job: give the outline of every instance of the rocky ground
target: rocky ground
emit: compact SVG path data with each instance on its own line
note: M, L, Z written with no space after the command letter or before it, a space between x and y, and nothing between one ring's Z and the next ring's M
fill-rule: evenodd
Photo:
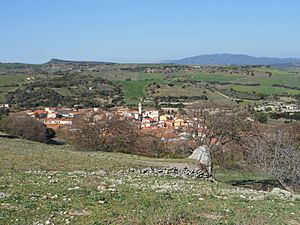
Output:
M217 174L217 181L213 181L202 171L192 166L191 161L162 159L158 160L121 154L105 153L75 152L67 146L49 147L45 145L19 140L0 141L0 224L45 224L144 224L300 224L300 203L299 196L278 188L273 189L273 191L260 191L232 185L223 178L227 177L227 180L238 180L242 178L230 172Z

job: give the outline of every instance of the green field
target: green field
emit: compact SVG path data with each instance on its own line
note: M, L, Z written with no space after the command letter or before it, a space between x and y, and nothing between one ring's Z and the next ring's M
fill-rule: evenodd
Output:
M5 85L16 84L21 84L26 83L26 78L29 76L25 75L0 75L0 84L1 86Z
M247 75L241 71L238 74L234 73L223 72L225 67L213 67L195 68L176 70L169 72L157 71L149 73L145 72L145 68L150 67L152 68L173 67L164 65L124 64L117 64L115 65L104 65L100 67L96 67L96 69L92 67L82 71L80 75L84 75L103 78L119 84L122 88L126 103L135 103L141 98L170 95L177 96L182 94L193 95L197 95L197 90L184 88L179 88L187 84L201 81L201 90L206 89L205 85L210 85L210 88L216 89L221 92L222 89L232 89L239 92L254 93L261 93L267 95L300 95L300 90L291 89L293 87L300 88L300 74L295 71L291 72L287 70L281 70L270 68L251 68L248 70L255 70L256 76ZM26 79L27 75L10 75L0 75L0 102L4 102L4 97L7 92L15 90L17 87L2 87L5 85L13 85L17 84L23 86L27 83ZM153 95L145 92L146 87L153 82L163 85L171 83L176 84L172 90L168 90L162 91ZM64 96L73 96L75 95L66 88L54 88L58 93ZM42 75L36 74L35 76L41 78L50 79L56 75ZM282 85L287 85L291 88L279 87L274 87L273 84ZM16 72L27 71L31 68L25 69L17 69ZM40 66L43 70L53 70L46 67ZM245 86L248 84L259 84L259 86ZM273 74L269 77L266 73L266 71ZM220 95L215 95L215 97L221 96L221 100L224 98ZM40 65L36 65L32 68L38 67ZM66 64L66 69L69 67ZM5 66L3 69L5 73ZM10 70L12 69L10 65Z
M9 85L21 85L27 83L26 78L29 76L25 75L0 75L0 103L3 103L5 99L5 95L10 91L13 91L17 89L19 87L14 86L12 87L6 86Z
M139 81L126 81L120 82L123 88L125 98L129 100L132 99L144 98L146 95L145 91L145 87L153 81L137 80Z
M270 95L271 94L282 94L286 93L292 95L300 94L300 90L294 90L285 88L275 87L270 86L261 84L261 86L255 87L250 86L234 85L229 85L228 88L229 89L231 88L237 91L246 92L254 92L266 94Z
M276 94L281 95L285 94L294 95L300 94L300 90L288 89L290 88L277 87L271 86L274 84L281 84L293 87L300 87L300 74L292 74L287 71L282 71L268 68L267 71L272 72L272 77L265 77L241 75L232 75L224 73L213 73L201 72L193 71L172 73L174 77L173 81L180 85L185 83L185 80L208 82L228 82L246 84L258 83L261 85L257 86L235 85L236 84L226 86L227 89L233 89L237 91L246 92L253 92L265 94L269 95ZM138 77L136 74L132 77L134 81L131 85L126 82L125 93L125 97L130 97L145 96L141 89L146 86L144 79L152 79L160 84L165 83L164 78L168 75L164 74L151 74L139 73ZM172 93L177 90L179 96L179 93L183 93L188 91L178 88L173 88ZM167 94L163 90L160 95ZM137 87L138 90L136 90L132 87ZM193 95L194 91L189 90ZM159 96L160 94L156 94L154 95Z
M64 96L74 96L75 94L71 92L71 91L66 88L52 88L61 95Z
M218 74L214 74L202 73L198 73L200 74L196 74L191 77L191 80L206 81L211 81L226 82L235 81L241 79L246 77L241 75L236 75Z
M228 86L228 88L232 88L235 90L245 92L254 92L266 94L282 94L287 93L291 95L293 95L300 94L300 90L295 90L286 88L278 87L274 87L271 85L276 84L286 85L292 87L300 87L300 75L298 74L292 74L287 71L284 71L268 69L268 71L273 73L272 77L249 77L235 80L235 82L243 83L247 84L248 83L258 83L261 85L259 86L254 86L256 87L251 86L233 85Z
M199 180L168 177L147 177L139 175L127 175L119 174L118 171L134 167L163 167L184 165L192 163L188 160L158 159L116 153L86 152L77 152L68 146L53 146L22 140L12 140L0 138L0 192L5 193L6 197L0 198L0 218L1 224L32 224L36 223L73 224L226 224L298 224L300 220L299 214L300 206L300 201L286 200L271 196L266 192L260 192L229 185L234 180L257 179L257 177L241 175L238 171L234 172L219 172L216 177L223 182L214 183ZM103 168L108 172L103 174Z

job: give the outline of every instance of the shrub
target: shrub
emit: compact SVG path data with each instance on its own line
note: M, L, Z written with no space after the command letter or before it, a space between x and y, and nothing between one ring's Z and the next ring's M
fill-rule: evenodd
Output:
M31 117L9 116L1 120L0 129L2 131L6 133L18 136L24 139L40 142L48 142L52 135L49 136L49 132L47 132L47 129L45 125L41 122Z
M291 187L300 187L300 154L299 147L297 144L296 136L286 130L282 129L278 129L270 131L261 133L255 138L252 137L251 143L248 148L249 149L248 156L248 165L264 173L264 174L272 176L278 180L284 187L288 189Z
M126 152L130 150L135 148L136 134L137 129L132 126L128 121L120 118L118 116L101 111L101 112L90 113L82 116L80 119L75 120L69 130L65 131L66 140L71 144L81 150L104 151L121 151Z
M267 114L266 114L262 112L258 112L254 114L256 120L259 122L264 124L267 123L268 119L268 118Z

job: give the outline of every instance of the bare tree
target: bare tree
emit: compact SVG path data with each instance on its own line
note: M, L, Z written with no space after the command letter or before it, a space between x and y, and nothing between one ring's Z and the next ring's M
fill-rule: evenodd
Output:
M97 122L97 118L104 118L105 115L99 115L95 113L91 113L82 115L80 119L74 120L72 125L66 130L65 135L65 139L70 143L74 145L81 150L103 150L107 147L104 145L106 136L107 129L107 125L103 122L99 123Z
M155 157L160 157L166 154L167 153L166 142L165 144L162 140L162 133L151 130L145 133L140 133L138 138L137 145L137 153L143 155Z
M191 128L195 142L198 147L203 145L207 146L211 160L211 168L207 171L211 171L211 175L213 175L213 165L217 163L217 164L221 165L224 161L224 154L222 146L226 143L233 140L238 142L242 137L244 135L252 130L251 120L248 113L243 109L239 108L238 106L212 102L214 101L205 101L193 105L188 108L188 113L192 122L192 126Z
M249 142L248 151L248 165L252 168L254 168L267 175L273 176L275 178L280 182L282 186L289 190L292 186L300 188L300 150L299 146L296 141L295 136L290 133L285 129L281 128L276 130L263 132L259 133L255 136L251 137L252 140Z
M112 113L102 111L97 112L89 113L82 115L80 119L76 119L66 132L66 138L68 142L73 144L82 150L110 151L117 150L125 151L129 150L135 147L137 129L126 120Z
M139 135L138 130L138 126L133 125L129 120L125 119L115 116L114 116L110 118L109 129L110 134L108 140L107 138L107 143L112 150L117 151L132 153L136 151L137 147L137 142Z

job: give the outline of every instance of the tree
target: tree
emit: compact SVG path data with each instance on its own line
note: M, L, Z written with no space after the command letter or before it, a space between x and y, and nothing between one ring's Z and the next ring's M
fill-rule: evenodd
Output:
M267 175L273 176L275 178L280 182L282 186L289 190L292 186L300 188L300 148L296 140L297 137L285 129L281 128L276 130L270 131L261 132L254 136L252 136L249 142L248 150L247 165L252 168L256 169L262 172Z
M166 146L166 142L165 144L162 140L162 133L161 133L154 130L144 133L140 133L138 137L137 144L136 153L139 154L147 156L157 157L161 157L167 155L168 153Z
M46 126L41 122L35 119L35 118L24 116L9 116L1 120L0 130L7 133L18 136L25 139L35 141L42 142L46 143L45 142L49 141L49 138Z
M267 123L268 119L268 117L266 113L260 112L255 112L254 115L255 118L258 122L266 124L264 123Z
M0 120L5 117L9 115L9 110L5 108L0 108Z
M251 120L246 110L238 107L238 106L220 103L218 103L211 101L203 101L203 102L195 104L187 108L190 116L190 120L193 121L192 127L190 127L195 142L198 147L203 145L207 146L211 160L211 168L207 168L207 171L211 171L211 175L213 176L213 167L215 163L220 165L224 163L224 154L222 146L226 143L230 141L240 141L242 136L246 133L252 130Z
M49 140L56 137L56 133L55 130L54 130L51 128L46 128L46 136L48 140L49 138Z
M139 135L138 132L138 127L132 124L126 119L121 118L117 116L113 116L110 118L109 131L111 134L107 140L108 145L110 149L114 151L118 151L130 153L135 152L137 148L137 140Z
M130 151L130 149L135 147L136 140L137 128L136 128L126 120L114 114L102 111L98 111L100 112L87 113L80 118L75 120L70 128L66 132L66 138L68 142L74 145L78 148L82 150L109 151L117 150L124 151Z

